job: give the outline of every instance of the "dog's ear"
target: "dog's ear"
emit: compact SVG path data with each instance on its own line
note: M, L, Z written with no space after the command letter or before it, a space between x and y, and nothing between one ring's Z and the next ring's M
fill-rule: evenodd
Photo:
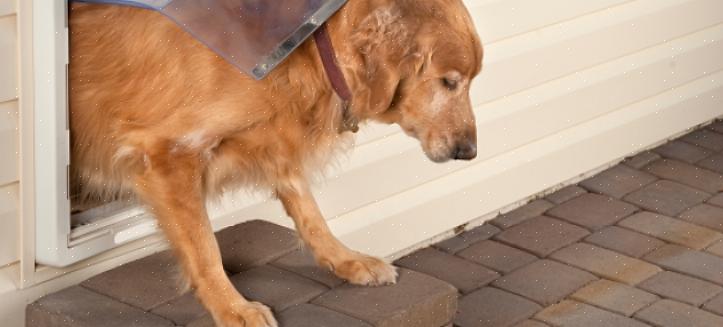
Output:
M397 10L389 7L375 10L359 24L352 34L350 40L354 48L363 60L363 66L356 71L356 80L365 87L364 91L356 93L355 97L361 97L358 101L368 105L364 113L356 113L367 117L381 113L389 107L394 97L395 92L411 61L416 62L419 55L414 52L415 46L411 30Z

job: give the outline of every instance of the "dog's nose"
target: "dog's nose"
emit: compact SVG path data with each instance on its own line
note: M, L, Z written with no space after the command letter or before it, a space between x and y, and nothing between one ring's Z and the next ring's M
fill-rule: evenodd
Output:
M471 160L475 158L477 154L477 150L475 142L464 141L457 144L453 153L452 157L456 160Z

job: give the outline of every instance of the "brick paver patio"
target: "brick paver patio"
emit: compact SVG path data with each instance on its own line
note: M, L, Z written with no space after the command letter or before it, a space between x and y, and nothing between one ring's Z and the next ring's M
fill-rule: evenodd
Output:
M548 195L457 236L399 259L400 277L398 285L376 288L353 287L314 265L308 253L299 249L293 231L260 221L241 224L218 233L224 257L224 265L235 285L248 297L271 306L283 327L354 327L359 326L426 327L457 326L461 327L622 326L723 327L723 122L718 122L654 149L635 156L591 178ZM43 298L27 307L27 326L212 326L212 321L190 293L180 294L176 280L177 268L168 253L160 253L103 273L78 285Z

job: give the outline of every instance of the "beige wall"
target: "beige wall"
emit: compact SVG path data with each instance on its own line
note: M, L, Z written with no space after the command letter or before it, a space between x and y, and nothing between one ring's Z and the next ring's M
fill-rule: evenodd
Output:
M318 200L333 230L352 248L393 258L433 238L448 235L452 228L474 220L477 224L537 193L549 190L692 127L723 115L723 0L466 0L486 47L485 67L472 92L479 129L479 159L469 163L430 164L416 143L391 126L369 126L360 133L356 148L316 189ZM16 258L17 249L6 251L6 243L15 246L17 217L17 106L15 99L15 30L12 1L0 0L0 159L0 218L4 224L0 230L0 266ZM140 241L65 270L42 268L37 272L47 279L69 270L76 271L20 292L2 281L6 271L13 276L13 268L0 269L0 317L9 315L11 327L21 322L24 302L159 248ZM216 228L255 218L262 218L286 225L291 225L276 201L236 194L212 209Z

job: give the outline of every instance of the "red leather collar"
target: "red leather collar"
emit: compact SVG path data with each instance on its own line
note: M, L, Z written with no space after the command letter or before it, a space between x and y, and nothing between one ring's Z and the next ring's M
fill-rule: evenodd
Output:
M350 130L355 133L358 129L356 121L351 115L350 106L352 98L352 94L336 59L334 48L328 33L327 24L323 23L314 33L314 38L325 72L334 91L342 100L343 122L342 130Z

